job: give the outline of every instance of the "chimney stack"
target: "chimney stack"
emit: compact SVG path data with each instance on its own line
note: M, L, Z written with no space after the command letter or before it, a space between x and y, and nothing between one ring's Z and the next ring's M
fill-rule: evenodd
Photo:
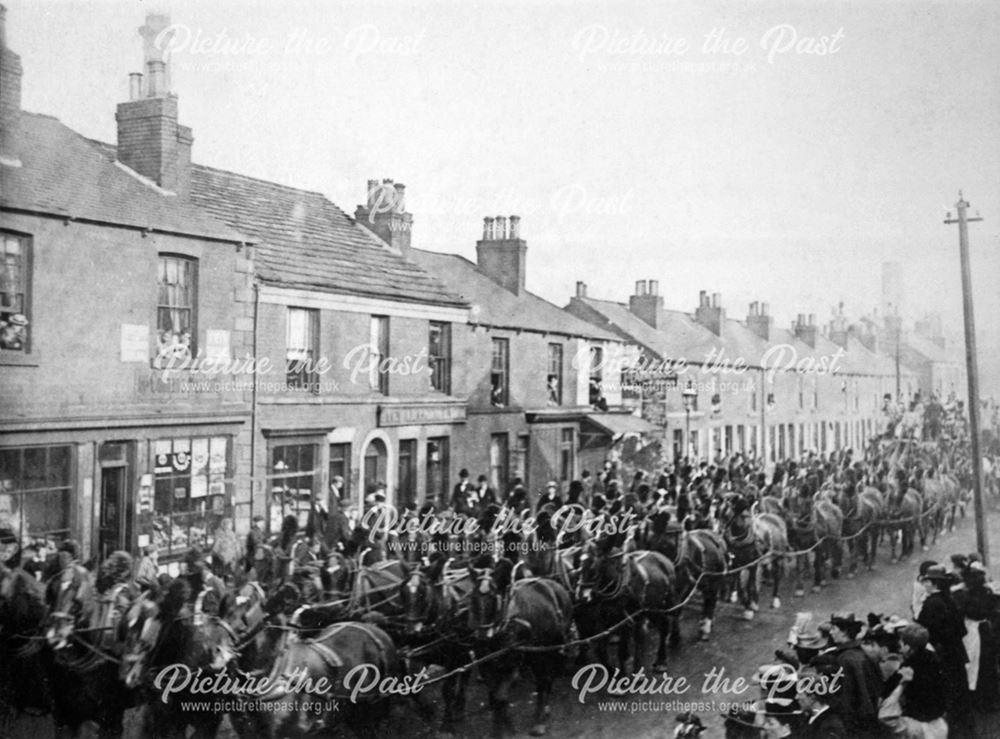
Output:
M651 279L647 280L640 280L635 283L635 294L629 297L629 309L631 313L652 327L659 328L661 315L664 303L663 298L659 295L658 280Z
M20 166L20 161L14 149L13 133L19 119L21 110L21 95L23 71L20 56L7 47L6 20L6 8L0 4L0 165Z
M713 293L710 299L707 291L703 290L699 292L699 304L695 312L695 320L714 334L721 337L725 323L725 310L721 304L721 298L719 293Z
M404 255L411 245L412 215L405 210L405 184L397 183L386 177L381 183L376 179L367 179L367 204L357 206L354 217L356 222L371 232L393 249Z
M817 336L817 329L814 323L814 315L798 314L798 319L793 325L793 331L796 337L811 348L815 348Z
M190 188L190 162L193 139L190 128L179 125L177 97L169 91L170 80L169 69L163 50L168 46L171 34L169 16L149 14L139 32L144 41L145 69L145 90L141 73L129 74L129 101L117 105L118 142L117 153L119 161L163 188L186 198Z
M485 217L483 237L476 245L477 251L477 268L484 274L514 294L519 295L525 290L526 270L526 242L520 236L520 216L512 215L508 218L503 216Z
M576 294L575 292L577 298L587 298L587 286L585 282L581 281L577 281L576 284Z
M768 304L755 301L751 303L746 322L748 328L765 341L770 341L773 329L773 319L768 313Z

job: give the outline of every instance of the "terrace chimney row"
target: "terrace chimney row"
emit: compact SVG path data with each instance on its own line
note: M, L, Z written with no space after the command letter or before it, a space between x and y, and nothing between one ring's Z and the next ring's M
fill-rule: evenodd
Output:
M695 320L701 325L717 336L722 336L726 318L724 308L721 302L721 297L719 293L710 294L703 289L699 293L699 304L695 312Z
M815 348L818 331L815 322L815 314L798 314L797 321L792 324L793 331L796 337L811 348Z
M765 302L754 301L750 305L746 322L749 329L765 341L770 341L773 333L773 318L769 314L769 304Z

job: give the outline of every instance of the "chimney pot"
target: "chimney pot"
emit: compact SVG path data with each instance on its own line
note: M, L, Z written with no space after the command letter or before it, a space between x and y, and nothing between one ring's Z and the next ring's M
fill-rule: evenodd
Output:
M376 179L369 179L367 182L367 206L370 212L375 208L379 196L380 188L379 181Z
M765 316L769 315L769 304L766 302L762 302L761 305L761 315Z
M405 185L402 183L396 183L394 186L395 191L394 204L394 212L401 214L405 212Z
M507 218L504 216L497 216L495 220L496 228L496 238L499 240L506 240L508 237L508 233Z
M658 280L648 280L648 290L649 294L654 296L658 295Z
M645 295L647 289L646 280L640 280L635 282L635 294L638 296Z
M165 96L166 92L165 85L165 63L162 61L152 60L147 63L148 80L147 78L147 97L153 98Z
M511 215L509 218L509 239L520 239L520 216L516 215Z
M706 290L700 290L699 293L699 305L704 306L708 304L708 295Z
M587 286L585 282L581 281L576 281L576 297L581 298L587 297Z
M815 324L815 314L808 314L808 321L807 325L810 326L814 326Z
M721 302L719 293L712 293L712 307L719 307Z
M142 91L143 73L129 73L129 100L134 101L140 99L142 96Z
M486 216L488 217L484 217L483 233L482 240L487 241L492 240L493 234L493 224L494 222L492 217Z

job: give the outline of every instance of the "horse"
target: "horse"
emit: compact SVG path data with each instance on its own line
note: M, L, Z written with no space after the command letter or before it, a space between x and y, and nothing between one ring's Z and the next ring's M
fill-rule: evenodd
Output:
M345 724L359 736L374 739L379 736L378 728L385 711L378 708L387 696L381 694L382 687L390 681L395 685L403 684L403 663L391 638L375 624L349 621L332 624L316 638L303 640L288 638L283 651L271 670L267 683L270 687L258 699L272 707L270 735L283 737L332 732L336 718L342 717ZM378 691L372 691L364 681L376 675ZM418 682L410 682L411 693L419 690Z
M715 610L728 568L728 552L724 539L718 534L708 529L697 528L683 532L680 538L677 561L675 567L677 575L677 597L683 603L696 587L702 595L702 606L699 633L700 640L707 641L711 634Z
M912 555L915 542L915 534L919 533L920 537L924 538L923 526L924 510L924 499L916 489L891 484L886 505L886 523L884 527L890 541L890 558L893 563ZM896 533L900 534L900 558L896 557Z
M119 624L137 594L134 586L130 581L132 562L130 555L116 550L103 562L95 586L72 581L57 591L53 612L49 614L46 638L51 651L50 676L53 689L53 717L57 727L64 727L77 736L86 722L93 722L98 726L100 738L122 737L124 712L135 705L135 694L119 679L119 668L122 644L119 638Z
M635 664L641 664L645 654L644 633L647 623L655 623L659 637L653 672L666 672L666 646L668 638L676 645L678 638L677 619L672 611L675 599L676 572L673 563L662 554L650 551L604 552L598 543L591 543L582 555L574 609L575 619L582 637L591 637L619 623L619 661L622 669L626 669L630 640L635 645ZM604 666L609 666L606 637L597 642L598 657Z
M190 710L189 700L200 706L204 701L187 686L182 690L162 693L164 680L157 680L164 670L177 671L183 667L194 673L201 671L200 680L211 679L223 672L236 655L235 635L227 623L217 616L207 615L191 604L191 588L186 578L178 577L168 584L163 595L156 601L144 597L135 602L129 610L125 622L125 648L120 675L129 689L137 689L146 695L141 720L142 736L183 737L188 727L194 727L194 737L215 737L224 714L206 707Z
M480 672L486 682L494 736L500 737L506 732L514 732L509 710L509 695L521 665L527 665L534 677L536 696L534 722L530 733L535 737L545 734L550 713L549 701L554 681L564 662L564 649L574 631L572 601L566 589L551 579L531 577L508 584L504 580L510 574L499 568L472 568L469 573L476 578L477 585L472 594L470 608L471 623L476 634L476 653L481 656L488 653L493 657L480 665Z
M470 650L472 631L469 625L469 603L475 580L472 573L465 567L452 569L453 560L441 558L411 571L409 578L400 588L406 626L404 639L406 646L414 648L409 657L425 664L435 664L445 668L447 675L442 682L442 697L445 707L440 732L451 735L464 712L465 696L469 673L461 668L471 661Z
M866 487L854 496L850 495L845 488L841 490L836 502L844 514L843 535L846 540L849 560L848 577L853 577L857 571L859 551L862 562L869 572L873 571L874 564L880 532L880 523L885 506L882 494L876 487Z
M760 574L764 568L769 568L772 582L772 593L771 608L780 608L781 561L788 549L787 527L781 517L772 513L755 513L748 501L738 502L739 498L729 497L720 509L723 534L730 556L730 566L736 570L733 597L733 602L742 602L744 609L743 616L745 620L752 620L758 608Z
M826 498L824 494L820 494L817 499L808 495L800 495L788 501L790 523L788 530L790 547L795 551L796 596L804 596L804 584L803 571L809 564L809 551L812 551L813 579L812 592L819 593L824 583L824 570L828 561L831 565L831 574L835 579L839 577L842 554L840 538L843 530L843 513L837 505Z

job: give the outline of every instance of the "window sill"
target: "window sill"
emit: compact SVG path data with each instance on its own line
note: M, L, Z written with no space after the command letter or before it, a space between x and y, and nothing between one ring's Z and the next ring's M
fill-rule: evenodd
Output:
M0 366L13 366L36 367L40 366L41 358L37 352L27 354L23 352L6 350L0 350Z

